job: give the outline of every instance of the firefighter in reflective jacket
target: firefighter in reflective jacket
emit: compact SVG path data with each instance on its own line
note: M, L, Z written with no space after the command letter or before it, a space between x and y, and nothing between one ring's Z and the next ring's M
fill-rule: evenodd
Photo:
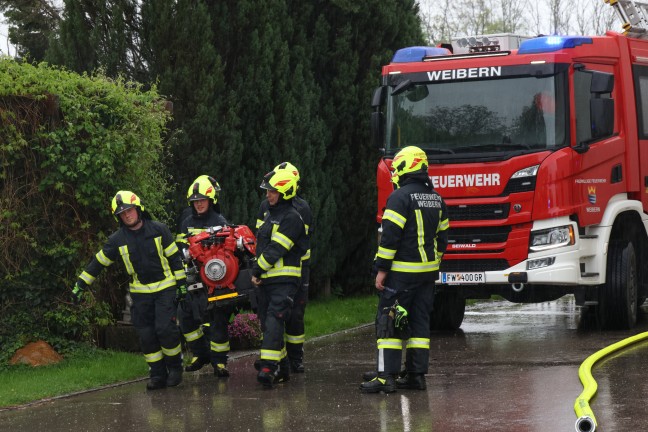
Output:
M430 317L434 294L434 283L438 276L440 260L447 247L447 230L449 225L444 201L434 189L428 176L428 166L426 154L419 147L409 146L397 153L392 162L393 178L397 188L388 198L382 222L382 235L375 262L377 272L375 285L380 294L376 322L377 354L377 375L373 380L362 383L359 388L365 393L392 392L397 388L403 388L424 390L426 386L424 375L428 369L430 336ZM402 354L402 344L406 340L406 376L395 379L400 370Z
M151 220L139 197L131 191L118 191L112 201L112 213L120 224L120 229L111 235L103 247L80 275L72 291L74 302L80 302L85 291L102 271L120 258L132 280L128 286L133 303L131 309L132 322L139 337L142 351L150 369L150 378L146 388L152 390L180 384L182 380L182 364L180 334L176 321L176 291L187 282L177 246L171 233L167 226L159 222Z
M260 288L259 314L263 321L263 339L260 352L259 372L257 378L260 383L271 388L275 383L287 381L291 372L284 342L286 323L289 319L295 296L301 281L301 259L307 251L307 243L304 223L292 203L297 189L297 177L293 171L284 169L270 172L264 176L260 187L266 190L266 195L269 205L268 211L257 232L257 260L254 264L252 282Z
M301 259L301 282L297 294L295 295L293 307L291 311L290 317L286 325L286 342L287 354L289 359L291 372L298 373L303 373L305 370L303 363L305 334L304 319L306 306L308 301L310 266L310 240L312 233L312 214L311 209L307 201L298 195L292 198L292 203L304 222L307 242L307 251ZM258 214L256 224L257 229L261 226L270 206L267 199L261 203ZM297 178L298 189L300 179L299 172L296 167L289 162L283 162L274 168L274 172L287 169L293 171ZM261 291L260 295L264 295Z
M233 311L233 306L217 306L212 311L209 326L209 343L203 332L202 324L208 301L204 290L187 293L180 302L178 313L182 332L193 355L190 363L184 370L188 372L200 370L204 365L211 363L214 369L214 375L218 377L228 377L229 373L226 367L230 348L228 330L229 319ZM209 227L225 226L228 222L216 209L220 187L215 179L206 175L202 175L195 179L188 189L187 196L191 211L181 223L176 240L180 248L184 249L188 247L187 237L199 234Z

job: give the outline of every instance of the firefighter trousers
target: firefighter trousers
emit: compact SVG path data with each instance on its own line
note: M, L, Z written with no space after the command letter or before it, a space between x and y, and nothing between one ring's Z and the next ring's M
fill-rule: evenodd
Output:
M196 316L195 309L193 303L201 300L188 294L184 300L179 303L178 310L178 317L181 331L193 356L203 359L210 359L210 353L208 339L205 335L204 329L202 325L202 320Z
M290 316L286 324L286 344L287 354L291 362L303 363L303 346L305 339L305 332L304 319L306 306L308 302L309 286L309 267L306 265L302 265L302 279L298 290L294 297L294 301Z
M382 290L380 296L376 321L377 341L377 372L385 374L397 374L401 369L403 341L406 343L406 355L405 368L409 373L424 374L428 372L430 336L430 319L434 296L434 282L421 282L407 285L406 289L398 289L394 295ZM385 310L394 305L396 301L408 311L408 328L403 331L393 330L393 334L386 336L379 334L379 322Z
M277 365L286 357L286 350L284 345L285 329L286 322L289 320L296 292L297 292L299 279L295 277L295 282L268 283L264 281L260 288L261 295L259 301L259 316L261 320L263 335L260 353L261 367L268 367L273 371L277 369Z
M145 358L150 368L150 377L166 377L169 369L182 368L181 345L180 333L176 321L176 307L175 303L176 291L175 286L153 293L130 293L133 303L131 309L132 322L140 340L140 345Z
M230 346L228 329L229 321L234 309L233 305L222 306L216 305L209 311L209 320L210 358L211 362L214 367L218 364L227 364L228 356L230 350Z

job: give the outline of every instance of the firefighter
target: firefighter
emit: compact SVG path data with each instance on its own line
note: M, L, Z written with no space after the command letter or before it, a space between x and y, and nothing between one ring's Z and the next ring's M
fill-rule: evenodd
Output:
M190 363L184 370L188 372L198 371L205 365L211 363L216 377L228 377L229 373L226 367L230 348L228 330L229 319L233 311L232 306L218 306L213 308L210 314L208 337L204 335L202 323L205 317L207 302L206 294L203 290L186 293L183 300L179 302L178 312L181 330L193 355ZM216 209L220 187L214 178L204 175L195 179L190 186L187 193L187 199L192 211L180 224L179 234L176 239L180 248L184 249L188 247L187 237L198 234L207 228L226 225L227 221Z
M310 240L312 233L312 213L308 202L297 194L292 200L292 204L300 215L305 225L306 243L307 250L301 259L302 268L301 273L301 283L298 291L294 298L294 302L289 319L286 325L286 343L287 353L289 360L291 372L298 373L302 373L306 370L303 364L303 346L305 339L304 319L305 311L308 300L310 265ZM261 204L257 218L256 226L257 230L262 224L269 207L268 201L266 198ZM274 172L287 169L293 171L297 178L298 192L300 177L299 172L296 167L289 162L283 162L274 168Z
M120 258L132 280L129 285L129 290L132 301L131 314L134 327L139 337L142 351L150 369L150 378L146 388L152 390L179 385L182 380L182 362L180 333L176 321L176 310L175 301L178 290L186 289L186 278L178 248L168 227L162 223L152 220L138 196L130 191L118 191L112 201L112 213L119 222L120 228L110 236L103 247L80 275L72 291L73 299L76 304L82 300L83 293L94 281L104 268L112 264Z
M434 189L428 175L427 155L419 147L409 146L398 152L392 161L393 181L396 187L388 199L382 222L382 235L375 262L376 273L375 286L379 293L379 301L376 322L377 354L377 377L362 383L359 388L365 393L392 392L397 388L425 390L426 386L424 374L428 371L430 335L430 317L434 295L434 283L438 276L440 260L447 247L447 231L449 224L444 201ZM395 379L400 370L403 341L406 341L406 375Z
M293 200L296 194L298 177L293 170L281 169L269 172L264 177L260 187L265 190L269 206L257 234L257 258L252 270L252 283L259 287L262 294L259 300L259 314L262 320L263 334L257 380L266 387L272 388L275 383L289 381L290 367L285 345L285 327L290 317L295 297L301 283L301 259L308 250L304 222L293 205Z

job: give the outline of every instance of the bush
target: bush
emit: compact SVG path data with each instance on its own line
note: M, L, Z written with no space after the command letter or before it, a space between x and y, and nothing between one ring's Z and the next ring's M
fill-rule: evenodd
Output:
M117 190L130 189L140 194L150 210L159 217L165 217L163 210L169 188L163 165L166 146L162 139L168 115L155 89L144 91L139 85L121 80L112 80L100 75L80 75L43 64L31 65L0 56L0 285L0 315L0 338L3 347L29 342L37 336L45 339L66 338L77 340L92 340L94 327L107 323L105 300L111 297L105 293L120 284L102 277L94 284L102 294L98 302L84 308L69 308L69 292L78 274L117 225L110 212L110 201Z
M236 315L231 323L229 324L228 329L229 335L231 339L239 339L243 342L248 342L252 346L258 346L260 343L262 334L260 322L257 315L253 313L241 313Z

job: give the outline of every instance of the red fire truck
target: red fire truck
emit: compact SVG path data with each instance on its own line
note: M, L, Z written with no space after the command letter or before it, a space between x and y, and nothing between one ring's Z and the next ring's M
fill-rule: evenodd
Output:
M386 199L393 189L390 179L391 159L399 149L413 144L425 150L429 160L429 176L446 202L450 221L449 245L441 263L432 327L436 329L457 329L463 321L466 299L499 295L510 301L522 303L550 301L572 293L578 305L593 315L601 329L633 328L639 309L648 293L648 40L610 32L601 37L555 36L520 39L517 49L502 49L503 41L487 37L467 38L468 52L453 52L441 47L412 47L398 50L382 71L382 82L373 95L371 125L373 142L384 151L377 170L378 204L377 223L381 222Z

